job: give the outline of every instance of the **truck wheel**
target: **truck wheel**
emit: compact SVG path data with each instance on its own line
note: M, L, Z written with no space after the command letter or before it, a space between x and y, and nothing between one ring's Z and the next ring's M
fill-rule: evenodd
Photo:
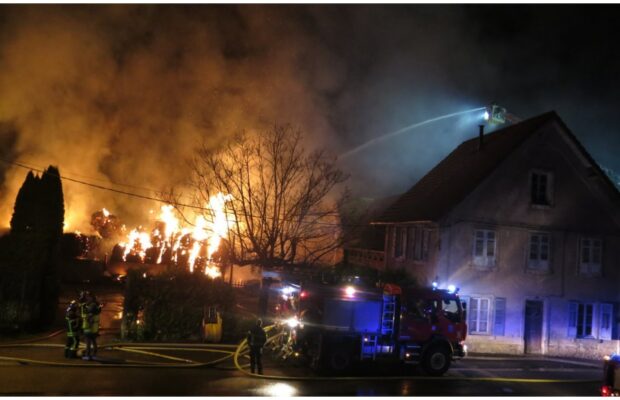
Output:
M328 357L328 364L330 368L334 371L340 372L345 370L349 368L351 363L351 358L349 353L346 349L342 349L332 348Z
M451 356L447 348L442 345L433 345L424 353L424 357L422 363L423 370L429 375L434 376L441 376L449 369L451 362Z

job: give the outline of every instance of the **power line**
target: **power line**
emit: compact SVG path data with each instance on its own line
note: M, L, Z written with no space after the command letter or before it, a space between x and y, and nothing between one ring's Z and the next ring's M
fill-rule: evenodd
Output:
M47 173L54 176L58 176L60 179L77 183L99 189L142 199L171 204L171 202L163 199L134 193L100 185L76 179L61 175L57 175L52 173ZM0 159L3 163L11 164L26 169L32 170L43 173L46 173L43 169L13 161L13 162ZM190 208L199 209L204 211L209 209L207 208L188 204L176 203L176 205Z
M65 173L62 178L67 178L72 175L78 177L84 178L92 181L96 181L105 182L116 186L120 186L125 187L142 190L155 193L160 193L161 191L155 189L149 188L112 181L108 179L95 178L91 176L83 175L67 170L63 168ZM20 160L20 164L33 170L42 171L44 167L34 165L34 164L21 161ZM6 163L12 163L5 160L0 160Z
M9 161L0 158L0 162L7 164L16 166L25 169L31 170L42 173L47 173L63 180L84 185L101 190L104 190L137 198L147 200L168 204L172 204L179 207L185 207L211 213L214 211L209 208L188 204L173 202L163 199L122 190L100 185L61 175L47 172L42 168L15 161ZM313 224L329 226L352 227L368 227L368 225L334 223L328 222L315 221L311 223ZM293 219L284 219L286 218L278 219L274 217L266 216L264 218L286 222L297 222ZM261 217L242 212L235 213L250 218L255 218L260 219ZM340 214L331 212L330 213L326 213L322 216L335 216ZM308 214L307 217L317 217L317 214Z

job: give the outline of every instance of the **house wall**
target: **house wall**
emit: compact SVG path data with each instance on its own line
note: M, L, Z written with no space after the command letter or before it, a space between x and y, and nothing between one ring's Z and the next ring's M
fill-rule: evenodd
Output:
M617 220L617 204L611 203L600 180L592 175L586 160L578 158L571 146L555 129L546 129L532 138L506 160L477 188L444 219L440 230L442 253L435 268L440 279L460 286L462 296L488 296L492 302L497 297L506 298L505 335L494 337L492 328L488 334L469 334L468 344L471 351L488 352L522 353L524 349L525 306L526 300L541 300L544 305L541 352L546 354L598 357L618 350L618 340L598 340L598 325L597 305L602 302L614 304L614 334L617 338L619 316L617 304L620 300L620 241ZM585 276L579 273L579 242L583 235L603 237L602 276ZM593 338L577 339L568 335L570 301L595 303ZM492 229L497 232L496 263L492 268L482 269L473 264L474 234L476 229ZM551 257L549 271L541 272L528 269L528 250L530 233L540 231L549 233L551 241ZM549 171L553 173L553 203L551 207L531 206L530 199L529 173L534 168ZM494 311L492 305L489 319L493 325Z
M436 271L435 267L438 263L439 255L439 230L437 224L425 223L387 225L386 232L385 252L384 259L386 268L395 269L404 269L422 285L429 286L433 281L436 275ZM428 255L425 260L417 260L413 259L407 255L407 251L413 251L412 247L414 243L409 237L405 238L403 246L403 255L399 257L395 257L395 250L396 230L403 227L407 233L411 227L420 229L419 231L426 230L429 232L428 251Z
M441 287L455 283L464 299L483 296L490 301L488 333L470 333L467 340L470 352L523 354L525 347L526 300L542 301L543 308L540 353L547 354L598 358L620 350L620 340L600 340L598 329L599 320L598 309L600 303L614 304L613 338L617 338L620 327L620 211L617 200L580 151L562 131L560 125L547 125L511 154L504 162L445 217L434 225L432 244L427 262L418 262L394 257L395 228L412 224L390 224L386 230L385 259L387 268L406 268L423 284L429 285L438 276ZM579 245L581 236L596 236L603 239L602 275L598 276L585 276L579 273ZM569 310L571 302L593 303L594 309L592 338L577 338L569 336ZM490 229L496 232L496 263L489 268L481 268L473 263L474 235L477 229ZM551 243L549 268L545 272L528 268L529 236L536 231L548 233ZM553 180L552 206L532 205L530 195L530 174L533 169L551 172ZM505 299L504 333L498 336L495 331L496 315L495 300Z

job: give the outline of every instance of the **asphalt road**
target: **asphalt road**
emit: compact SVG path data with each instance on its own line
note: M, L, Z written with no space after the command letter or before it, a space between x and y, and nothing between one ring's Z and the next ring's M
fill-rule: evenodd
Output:
M190 359L197 362L207 362L224 356L220 351L233 351L233 347L213 352L194 349L165 350L140 347L137 353L112 349L101 349L101 361L68 360L67 366L44 366L21 360L0 360L0 394L5 395L104 395L175 396L182 395L205 396L255 396L285 395L294 396L484 396L516 395L521 396L596 396L602 371L597 364L572 360L516 357L473 357L455 363L452 369L442 378L427 378L412 371L399 368L373 368L359 369L346 376L319 376L302 367L273 360L268 353L265 357L265 374L280 378L255 378L237 370L230 359L211 367L190 367L177 359ZM0 356L64 363L61 347L49 347L52 340L43 345L0 348ZM153 367L145 363L167 364ZM560 380L550 382L544 379ZM519 379L530 379L524 382Z
M265 353L265 374L271 378L259 378L250 376L237 369L231 358L211 366L194 366L181 360L205 363L220 359L236 349L232 347L214 347L195 345L186 345L172 349L151 348L169 345L146 344L125 348L104 347L99 350L100 361L66 360L63 356L64 335L61 334L47 339L17 346L9 345L6 339L0 341L0 395L37 395L179 396L183 395L206 396L501 396L597 396L602 372L602 363L579 360L521 357L469 357L455 363L443 378L427 378L410 369L386 366L379 368L360 368L344 376L318 375L300 365L275 360L269 353ZM102 320L103 336L98 340L101 344L118 342L117 338L122 297L118 288L96 290L100 299L106 303ZM75 290L71 290L62 300L68 302ZM247 359L240 359L242 365L247 363ZM249 311L253 304L244 305Z

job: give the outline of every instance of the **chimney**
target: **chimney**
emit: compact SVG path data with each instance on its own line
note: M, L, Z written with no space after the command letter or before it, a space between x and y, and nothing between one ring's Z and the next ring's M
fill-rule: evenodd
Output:
M482 125L479 125L479 137L478 148L479 152L482 148L483 146L484 128L484 125L480 124Z

